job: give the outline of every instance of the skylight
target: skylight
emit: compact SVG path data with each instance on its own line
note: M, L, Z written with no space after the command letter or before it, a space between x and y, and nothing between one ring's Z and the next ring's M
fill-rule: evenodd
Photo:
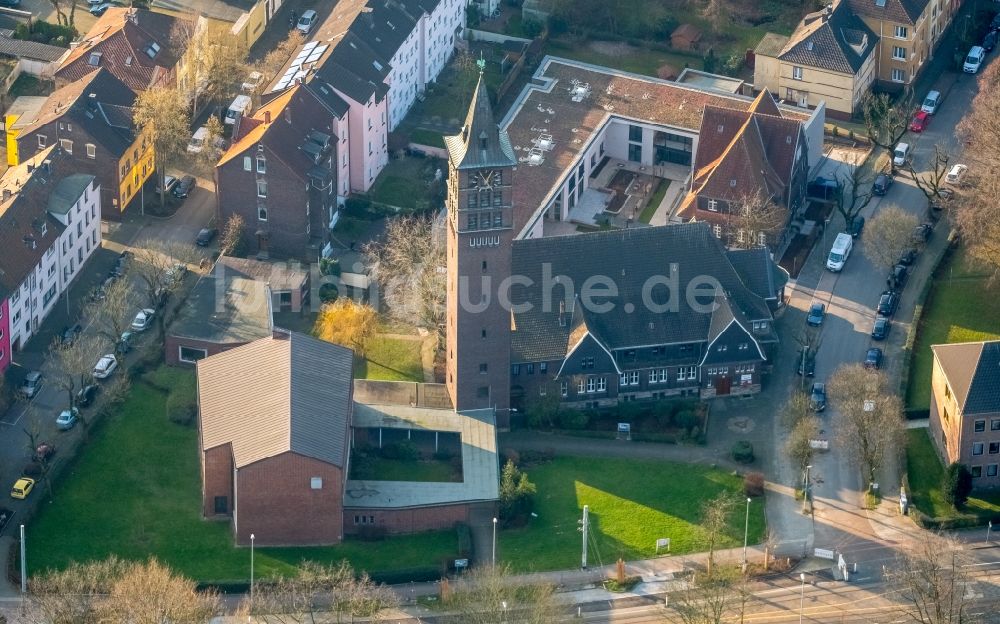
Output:
M145 50L146 54L151 58L154 58L161 48L156 42L152 42Z

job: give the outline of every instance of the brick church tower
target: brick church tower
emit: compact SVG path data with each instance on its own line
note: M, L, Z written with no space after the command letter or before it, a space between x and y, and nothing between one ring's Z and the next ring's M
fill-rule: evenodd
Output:
M507 134L495 121L482 71L461 134L444 138L449 155L447 243L446 386L456 410L496 407L498 424L505 426L509 422L511 312L498 301L499 285L511 274L511 250L513 235L512 188L516 159Z

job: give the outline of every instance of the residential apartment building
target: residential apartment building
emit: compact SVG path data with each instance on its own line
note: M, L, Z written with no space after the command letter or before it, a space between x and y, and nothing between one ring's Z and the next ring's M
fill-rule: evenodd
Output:
M928 60L933 57L936 45L962 3L955 0L843 0L850 8L851 12L862 20L879 39L875 63L876 80L886 89L901 89L911 84Z
M102 218L120 221L122 213L135 201L139 201L142 187L154 172L153 144L137 133L133 119L133 110L136 94L107 68L101 67L90 71L80 78L56 90L33 112L21 114L7 135L8 164L16 165L55 145L59 146L63 157L73 162L74 171L95 175L103 196L100 203L103 209Z
M183 24L181 19L168 15L134 8L110 7L82 38L72 44L70 53L62 61L55 73L57 87L73 82L100 68L106 68L128 87L136 92L159 86L175 86L175 66L184 54L183 44L176 34Z
M806 16L789 37L768 32L755 49L754 74L754 86L757 91L767 90L788 102L803 107L814 108L825 102L828 115L849 119L859 108L862 98L867 94L876 76L879 37L860 18L853 14L847 0L838 0L824 9Z
M1000 486L1000 390L1000 341L934 345L931 347L934 358L931 382L930 433L934 445L945 465L957 462L966 465L973 476L973 486L977 489L994 489Z
M75 173L72 162L54 145L29 160L8 170L0 181L0 247L5 251L0 257L0 293L3 297L7 339L0 345L7 345L5 361L28 342L92 255L101 245L100 216L100 189L93 175Z
M347 192L338 193L338 182L349 179L348 139L351 135L348 119L349 105L330 89L317 80L307 83L297 83L263 105L254 114L239 121L232 144L215 167L218 222L223 223L232 215L239 214L244 221L245 250L261 258L278 257L314 261L322 254L329 239L329 230L337 222L339 206Z

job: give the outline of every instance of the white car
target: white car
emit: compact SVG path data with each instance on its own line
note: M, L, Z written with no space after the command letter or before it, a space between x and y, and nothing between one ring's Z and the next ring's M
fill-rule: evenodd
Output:
M107 379L117 369L118 363L116 357L112 354L106 354L97 362L92 374L95 379Z
M144 331L149 327L155 314L153 309L146 308L139 311L135 317L131 324L131 328L136 331Z
M961 164L956 164L951 168L946 176L946 183L950 185L960 185L968 169L967 165Z
M79 414L79 410L75 407L70 410L63 410L56 419L57 428L62 431L66 431L73 428L78 420Z
M906 143L899 143L895 148L893 155L893 165L898 167L903 166L907 163L910 158L910 146Z
M296 29L304 35L308 35L311 31L317 20L318 16L315 10L310 9L303 12L296 25Z
M963 70L965 73L976 74L980 68L985 59L986 53L984 49L980 46L973 46L970 50L963 65Z
M194 133L187 147L187 152L194 154L200 153L204 147L206 138L208 137L208 129L204 126L200 126Z
M940 92L932 89L927 95L921 106L921 111L925 112L931 115L935 114L940 104L942 97Z
M263 80L263 75L259 72L255 71L250 73L246 80L242 83L241 87L242 91L249 93L254 91L259 87Z

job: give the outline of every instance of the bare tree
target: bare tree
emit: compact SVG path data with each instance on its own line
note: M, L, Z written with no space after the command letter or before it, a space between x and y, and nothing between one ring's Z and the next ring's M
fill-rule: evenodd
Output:
M158 329L158 336L162 339L165 328L164 310L166 300L181 288L188 265L199 265L204 257L190 246L169 242L148 239L141 242L135 247L129 269L129 273L137 278L146 306L157 312L155 318Z
M830 378L827 385L830 398L841 413L836 425L837 439L858 461L870 482L875 483L877 472L891 455L904 446L905 434L901 399L890 391L887 375L882 371L865 369L862 364L852 364L839 367Z
M708 549L707 570L708 579L714 575L715 551L719 543L724 537L731 516L738 504L739 500L732 492L724 491L712 499L703 503L701 509L701 525L706 535Z
M909 89L894 102L890 94L882 93L870 93L863 98L862 105L862 110L867 133L870 140L877 146L887 150L892 150L907 131L912 103L912 93ZM890 159L891 172L895 173L895 167Z
M352 621L358 616L372 622L382 620L385 611L399 604L396 595L384 585L374 583L365 573L358 577L346 561L339 564L323 565L313 562L303 562L295 576L265 582L256 588L253 604L246 600L241 607L241 615L245 613L261 624L285 624L314 623L328 620L325 614L333 613L339 623L345 615Z
M384 240L370 243L364 246L363 250L370 268L371 275L378 283L385 302L394 318L436 331L444 321L444 313L446 288L444 228L427 217L405 216L388 220Z
M63 570L53 570L31 578L29 583L31 608L27 619L34 624L95 624L99 623L98 596L107 594L116 580L121 577L128 564L122 560L112 557L104 561L83 563L73 562Z
M75 408L78 390L85 386L90 379L95 364L100 357L105 344L99 338L92 335L82 334L68 344L63 344L58 338L54 339L49 351L53 359L53 382L58 388L66 393L66 409L71 410Z
M146 623L172 622L207 623L222 612L220 597L212 591L199 591L194 582L173 572L167 567L153 559L147 562L128 564L122 574L111 586L107 597L99 602L97 610L103 621Z
M812 411L810 407L810 397L808 393L796 390L792 392L785 404L782 407L780 413L780 421L782 425L786 430L791 431L802 420L812 415Z
M847 165L848 169L847 173L839 173L837 179L840 186L836 207L838 211L844 219L845 226L849 226L860 213L869 205L873 197L871 186L874 176L867 166L855 159Z
M234 212L226 221L222 229L222 233L220 238L219 251L219 256L240 255L245 227L245 222L242 216Z
M167 168L175 164L182 156L186 155L186 146L190 137L189 131L190 121L184 96L177 89L154 88L140 92L135 103L133 117L139 133L152 143L159 183L161 206L165 205L165 187L164 180Z
M474 569L444 603L449 610L454 612L462 624L501 624L505 622L517 622L525 624L548 624L557 620L559 611L552 586L543 582L522 583L512 576L509 566L502 564L495 566L483 566Z
M895 265L903 254L914 245L914 230L919 224L917 217L897 206L893 205L881 208L876 216L867 224L863 235L864 245L863 250L865 255L877 268L888 269Z
M292 30L282 41L254 65L254 69L262 75L262 81L258 89L257 94L278 76L278 73L284 66L304 41L304 37L300 31Z
M127 277L123 276L102 287L99 296L89 303L84 314L91 319L91 327L102 340L104 346L109 346L115 351L120 363L123 367L123 350L118 348L123 334L130 329L131 315L136 305L135 294Z
M674 611L682 624L721 624L739 618L741 622L753 597L749 590L747 577L733 570L728 572L710 576L695 572L684 590L669 595L670 608Z
M209 116L205 124L206 133L201 151L196 154L195 167L200 174L212 181L213 188L217 193L217 187L214 174L215 168L224 151L224 127L218 116L213 114Z
M713 28L717 31L721 29L730 16L730 10L725 0L703 0L703 5L701 9L701 15L710 22Z
M727 237L730 247L749 249L763 246L768 242L774 243L778 241L781 231L787 223L789 211L778 204L762 190L758 190L745 194L741 199L730 206L727 217Z
M821 420L812 414L801 419L793 426L789 432L784 445L785 452L799 470L804 470L811 462L814 455L814 451L811 445L811 440L818 438L822 427Z
M929 171L922 173L917 173L912 163L906 163L903 167L904 172L911 179L932 205L937 205L951 196L951 190L946 184L946 177L949 170L950 156L946 150L940 144L935 144L933 163Z
M903 611L913 622L921 624L970 624L981 621L977 614L973 613L973 606L965 597L967 585L972 581L965 569L970 559L955 538L941 534L927 534L900 552L892 579L905 603Z
M187 43L188 55L191 65L189 72L193 84L190 93L193 111L197 111L197 101L199 96L204 96L206 102L217 101L226 102L236 95L250 71L247 61L248 48L242 39L230 33L217 31L207 26L196 26Z

